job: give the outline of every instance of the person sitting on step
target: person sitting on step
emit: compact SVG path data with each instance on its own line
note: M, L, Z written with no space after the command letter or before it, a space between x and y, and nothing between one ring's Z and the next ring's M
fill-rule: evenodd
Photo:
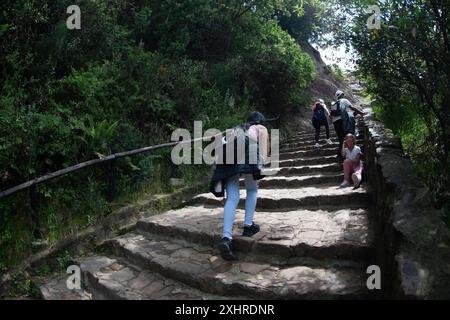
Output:
M312 108L313 114L312 123L315 129L315 148L320 148L319 142L321 126L325 126L326 136L326 141L328 144L332 144L332 141L330 139L330 134L328 120L330 116L330 112L325 104L324 99L319 99L313 104Z
M341 153L343 158L345 159L343 163L344 180L340 186L343 188L351 186L350 181L350 174L355 189L359 187L361 182L362 174L362 169L363 169L360 157L361 157L361 149L356 144L356 137L352 134L347 134L344 141Z

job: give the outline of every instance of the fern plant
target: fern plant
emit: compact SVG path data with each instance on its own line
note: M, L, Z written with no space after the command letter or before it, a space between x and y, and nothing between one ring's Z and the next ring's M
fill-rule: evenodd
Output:
M84 134L81 138L87 146L90 151L94 154L101 158L107 155L111 154L111 144L115 134L118 125L118 121L112 122L105 120L99 121L101 122L96 122L91 115L86 116L87 124L81 123L81 129Z

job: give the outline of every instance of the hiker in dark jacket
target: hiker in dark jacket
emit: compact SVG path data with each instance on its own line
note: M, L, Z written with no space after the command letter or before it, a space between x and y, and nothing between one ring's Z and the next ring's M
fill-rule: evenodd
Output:
M332 140L331 142L330 137L328 119L330 116L330 112L325 104L324 99L319 99L313 104L312 108L313 114L312 123L315 129L315 147L318 148L320 147L319 141L320 135L321 126L325 126L326 136L326 140L327 144L332 144Z
M240 199L239 190L239 177L244 177L246 190L245 213L243 236L250 237L259 232L260 227L253 222L253 217L256 206L258 185L257 181L263 177L261 173L262 166L268 157L269 139L268 129L265 126L265 118L260 112L252 112L248 117L246 123L233 135L226 137L224 143L223 152L226 153L226 144L233 143L234 150L237 151L236 145L238 134L244 134L246 143L245 150L245 155L241 155L234 151L234 159L233 163L217 164L211 181L210 190L217 196L223 196L226 190L226 199L224 210L223 237L218 246L221 253L222 258L226 260L236 260L232 246L232 233L236 210ZM252 143L257 146L253 149L249 147ZM222 155L224 160L227 155Z

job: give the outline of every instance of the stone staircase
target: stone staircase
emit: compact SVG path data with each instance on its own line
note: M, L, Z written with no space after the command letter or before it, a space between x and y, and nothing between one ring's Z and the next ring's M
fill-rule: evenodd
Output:
M183 207L163 214L142 219L138 222L134 231L110 240L105 244L99 254L80 258L73 261L81 267L83 290L70 292L65 286L66 275L40 286L41 295L45 299L339 299L370 298L371 294L366 287L366 269L373 256L373 237L370 219L370 194L365 184L355 191L351 188L342 189L338 187L342 179L342 165L335 162L337 139L333 137L334 145L326 145L322 140L320 149L313 149L313 132L305 131L297 133L281 147L279 174L263 179L260 184L255 222L261 225L261 232L251 238L240 237L244 214L242 209L243 199L236 215L235 234L235 246L239 261L228 262L221 259L214 245L221 239L223 207L224 201L209 194L197 195Z

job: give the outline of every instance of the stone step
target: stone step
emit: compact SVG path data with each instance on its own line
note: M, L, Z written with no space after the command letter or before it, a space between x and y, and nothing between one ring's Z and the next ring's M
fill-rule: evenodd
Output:
M344 172L343 171L342 163L334 162L336 163L326 164L308 165L288 167L282 167L270 169L266 169L264 173L268 175L268 177L272 176L283 176L300 175L309 174L307 175L323 174L340 172Z
M315 136L315 132L309 132L307 133L299 134L295 134L286 138L291 139L299 141L314 140ZM337 138L337 136L334 130L335 129L330 128L330 138L332 139ZM324 138L323 139L326 137L326 133L324 128L322 128L320 134L320 138Z
M274 190L270 189L259 189L258 194L257 209L279 209L300 208L306 206L339 206L352 204L360 204L365 207L370 199L364 185L358 189L346 188L342 189L337 185L320 185L300 188L286 188ZM219 206L224 206L225 199L216 197L211 193L206 193L195 196L188 204L205 204ZM241 190L241 199L239 203L239 207L243 207L245 200L245 190Z
M305 132L299 132L295 134L288 138L297 139L314 139L315 135L315 131L307 131ZM360 124L356 125L356 135L359 135L364 132L364 124ZM333 126L331 124L330 126L330 138L337 137L337 136ZM321 136L325 136L325 129L322 125L320 133Z
M282 141L282 144L301 143L306 144L311 143L315 143L315 136L313 135L314 136L295 137L290 137L285 140ZM325 143L325 136L322 136L321 134L320 138L319 143ZM336 136L330 136L330 139L334 142L338 142L338 140Z
M312 140L304 141L298 142L300 141L285 142L281 143L281 147L280 151L282 150L291 149L304 148L302 147L315 149L314 146L315 142L313 138ZM364 141L357 138L356 143L357 145L362 146L364 143ZM319 140L319 144L323 147L327 145L326 141L324 140ZM338 138L334 138L330 140L336 145L336 150L337 148L337 143L339 143Z
M290 137L288 137L288 139L300 141L306 141L310 140L312 141L314 140L316 136L315 133L307 133L309 134L298 135L294 135ZM333 139L337 139L337 136L333 129L330 128L330 138ZM320 136L318 136L322 139L324 139L326 138L325 129L322 129L320 132ZM355 136L358 137L362 138L362 135L363 131L359 130L361 131L357 132Z
M295 134L289 138L296 139L314 139L315 137L315 132L313 131L307 131L309 132L304 132ZM333 131L330 127L330 136L331 138L336 137L334 130ZM325 136L325 129L323 126L321 129L321 135Z
M80 258L76 261L81 270L83 285L91 289L95 299L100 300L108 299L109 300L201 300L205 299L212 300L231 300L236 298L219 296L199 291L199 290L188 286L183 283L163 276L157 273L153 273L131 264L120 259L103 256L91 256Z
M69 290L66 283L68 277L67 273L62 275L57 275L49 279L42 280L42 284L37 285L38 289L40 298L44 300L92 300L94 296L90 292L82 288L79 289Z
M279 167L286 167L311 165L328 164L339 163L336 161L336 157L337 156L334 155L330 156L322 156L310 158L302 158L296 159L282 160L278 162Z
M299 134L293 134L287 137L292 138L298 138L296 139L315 137L315 130L310 132ZM364 132L363 133L364 126L356 126L356 136L362 136ZM336 132L333 126L330 126L330 138L337 137L337 136ZM324 127L321 127L320 136L326 137L326 131Z
M311 150L322 149L333 149L337 150L339 144L337 143L330 144L324 143L325 144L320 144L320 147L317 148L313 145L315 145L315 141L311 143L306 145L295 147L289 147L289 146L281 148L280 151L285 152L305 151Z
M301 151L287 152L280 151L279 158L281 160L285 160L303 158L313 157L337 155L337 148L324 149L320 148L318 149L305 151L305 150Z
M373 255L372 237L369 231L369 214L364 208L327 211L323 210L296 210L284 212L255 212L254 222L260 225L261 231L251 238L241 236L244 219L244 210L237 210L234 231L234 245L237 253L264 256L270 254L271 258L277 258L281 261L297 257L305 257L317 259L333 259L366 260ZM166 239L180 239L213 248L222 237L223 219L223 207L192 206L170 211L161 215L141 219L137 224L137 231L151 237L157 236ZM271 261L268 257L258 260Z
M283 267L262 263L241 261L235 262L224 261L211 249L188 243L182 245L168 241L149 239L142 235L131 233L109 241L115 254L123 256L128 260L144 268L209 293L224 296L245 296L260 299L312 299L363 298L367 296L366 281L366 274L361 269L339 268L314 268L303 266Z
M281 176L267 177L259 181L259 188L266 188L264 189L273 188L299 188L307 186L311 186L325 184L332 184L339 185L343 180L343 173L334 173L330 174L305 175L299 176ZM244 186L244 181L242 181L241 185Z

